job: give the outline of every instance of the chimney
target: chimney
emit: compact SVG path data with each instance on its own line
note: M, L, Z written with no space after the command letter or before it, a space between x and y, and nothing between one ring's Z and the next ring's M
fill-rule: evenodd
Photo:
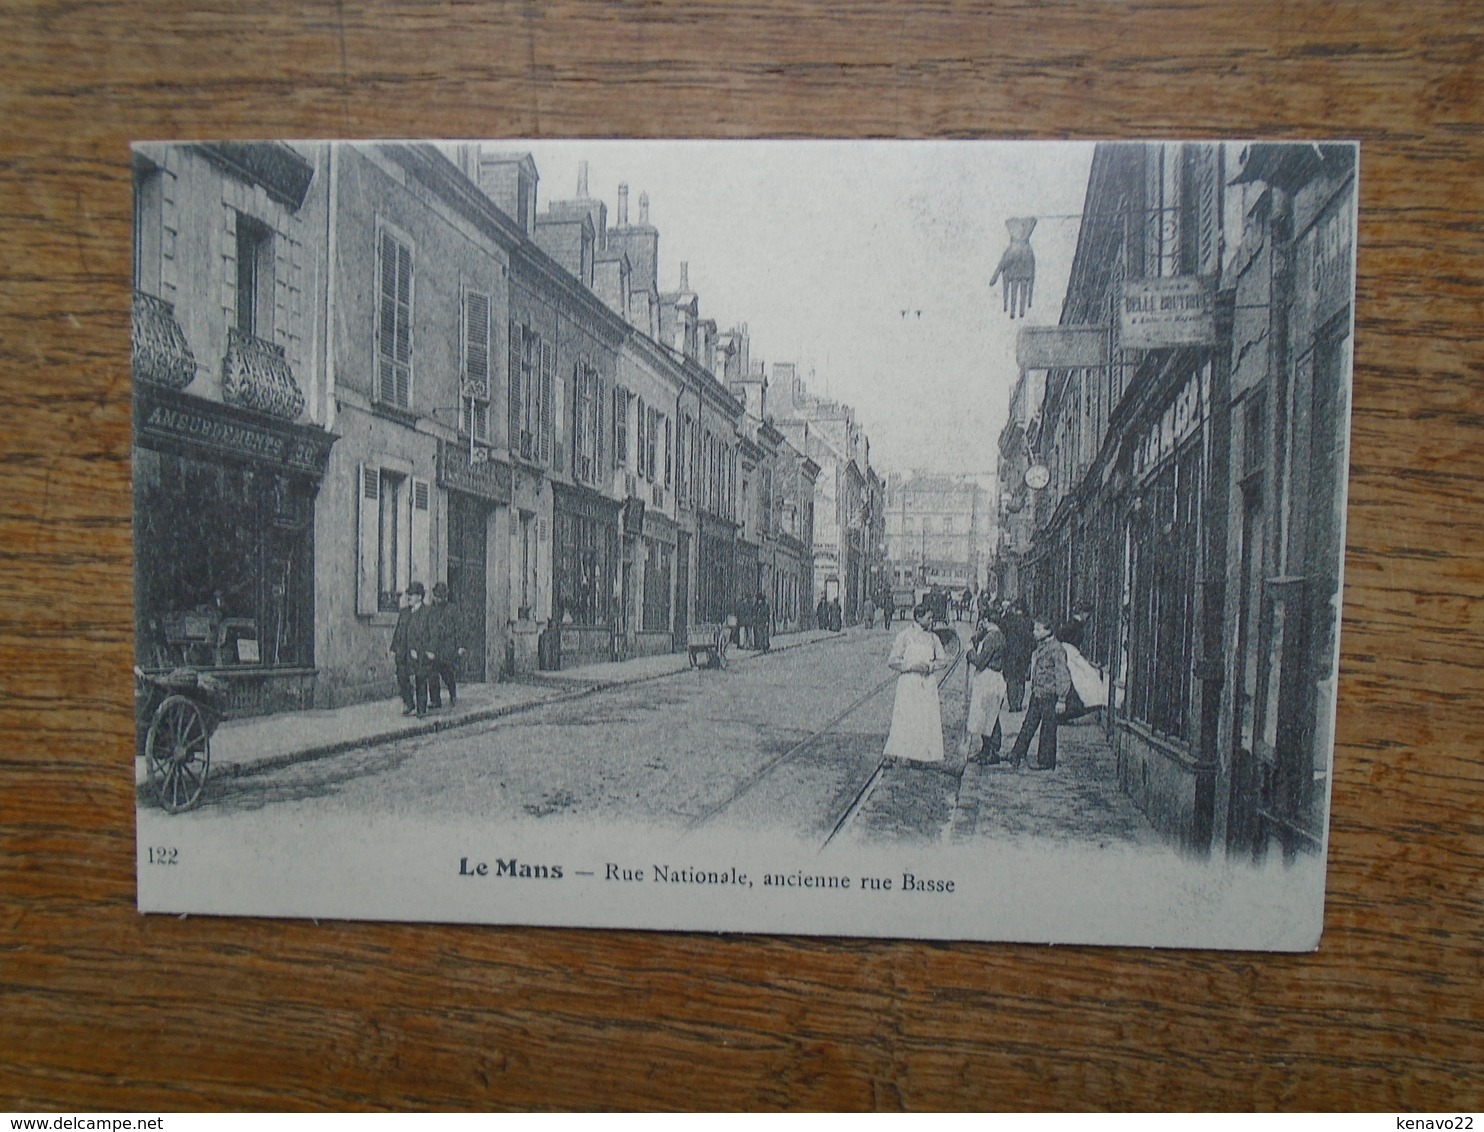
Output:
M584 160L579 161L577 193L577 198L582 199L587 199L589 194L588 181L588 162Z
M688 261L682 261L680 265L680 276L679 291L683 293L689 292L688 269Z
M641 192L639 199L639 225L649 225L649 198L647 192Z
M628 227L628 195L629 191L627 183L619 183L618 190L617 227Z

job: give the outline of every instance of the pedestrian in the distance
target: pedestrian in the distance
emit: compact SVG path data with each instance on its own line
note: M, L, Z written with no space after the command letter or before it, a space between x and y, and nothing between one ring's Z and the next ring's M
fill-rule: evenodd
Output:
M945 762L940 702L936 674L948 667L949 658L941 640L930 630L934 616L932 607L921 603L914 609L914 623L897 634L887 664L899 674L891 723L883 756L921 762Z
M821 596L816 609L816 628L827 630L831 627L831 608L829 600L826 596Z
M764 594L760 591L756 596L753 612L753 624L754 644L758 651L765 652L770 651L771 610Z
M1012 712L1018 712L1024 709L1025 685L1035 644L1032 622L1022 601L1017 600L1001 618L1000 625L1005 637L1004 673L1009 707Z
M874 628L874 623L876 607L873 597L868 594L864 599L863 618L865 626L868 630Z
M403 716L410 715L415 711L414 686L414 668L409 640L409 631L413 614L421 606L422 588L421 583L413 583L400 597L397 623L394 629L389 650L394 657L397 685L403 704Z
M840 599L837 595L830 603L830 627L832 631L838 633L843 631L843 613Z
M883 628L889 631L894 612L894 596L889 589L883 587L881 605L883 616Z
M966 722L966 759L982 758L986 765L999 764L1003 733L1000 717L1006 702L1006 690L1003 670L1005 638L999 627L987 618L980 621L965 658L969 673L969 704Z
M1036 762L1030 765L1031 769L1048 770L1055 768L1057 751L1057 702L1065 696L1072 683L1065 651L1046 620L1036 619L1032 625L1037 644L1030 663L1030 695L1025 717L1009 756L1012 766L1017 767L1028 754L1030 741L1039 728L1040 734Z

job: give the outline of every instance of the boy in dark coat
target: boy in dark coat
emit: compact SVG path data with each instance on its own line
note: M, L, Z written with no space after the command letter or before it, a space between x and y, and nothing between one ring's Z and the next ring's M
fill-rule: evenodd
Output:
M1032 626L1037 645L1030 661L1030 695L1025 717L1010 755L1010 763L1016 767L1027 756L1031 740L1039 726L1040 734L1036 764L1031 764L1033 769L1049 770L1055 768L1057 748L1057 702L1066 695L1071 686L1071 677L1064 649L1045 620L1037 619Z

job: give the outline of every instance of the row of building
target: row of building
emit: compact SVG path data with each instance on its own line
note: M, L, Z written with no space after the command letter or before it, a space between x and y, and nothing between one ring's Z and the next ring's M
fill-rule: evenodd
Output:
M995 588L1055 620L1082 612L1088 621L1083 651L1109 673L1112 692L1108 723L1122 785L1159 827L1192 851L1261 854L1273 843L1290 853L1323 845L1337 664L1351 350L1357 154L1350 145L1106 144L1094 153L1077 251L1058 327L1022 333L1019 381L1000 440L1001 531Z
M137 630L141 665L204 664L226 679L238 714L335 705L389 695L394 671L388 649L400 597L412 581L447 582L468 648L468 680L683 649L688 627L767 602L776 631L809 624L819 596L838 596L853 616L878 571L882 483L870 466L868 440L849 407L811 395L791 365L754 362L746 324L724 331L703 316L682 264L677 290L658 289L658 236L642 194L632 222L624 186L610 225L607 204L588 196L585 165L574 197L537 212L538 171L532 157L473 145L221 143L137 147L135 157L133 341Z
M888 587L900 594L936 585L956 594L969 589L977 594L990 585L996 561L998 530L996 502L998 492L995 476L987 474L918 471L903 473L893 472L886 477L885 532Z

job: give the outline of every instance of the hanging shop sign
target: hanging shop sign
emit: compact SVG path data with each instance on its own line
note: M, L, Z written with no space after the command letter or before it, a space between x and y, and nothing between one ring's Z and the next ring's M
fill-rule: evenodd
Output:
M1211 346L1215 344L1215 291L1211 279L1194 276L1173 277L1132 280L1125 282L1120 307L1120 347L1140 349L1185 346Z
M439 440L437 454L437 481L440 486L462 492L496 504L509 504L512 499L512 470L508 463L488 459L472 460L469 445ZM475 448L476 453L488 450Z
M1069 369L1086 369L1101 368L1107 365L1107 327L1093 325L1067 325L1050 327L1028 326L1019 330L1016 349L1018 367L1022 370Z

